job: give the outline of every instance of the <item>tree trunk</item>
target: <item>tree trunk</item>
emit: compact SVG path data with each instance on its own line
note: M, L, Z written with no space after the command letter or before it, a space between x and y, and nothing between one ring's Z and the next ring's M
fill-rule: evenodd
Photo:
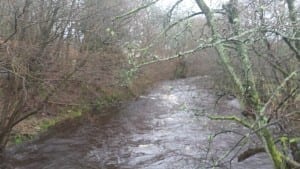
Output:
M230 65L229 60L227 53L223 44L219 44L215 46L218 53L220 59L223 63L228 72L231 76L235 84L239 89L242 94L246 93L249 87L250 87L251 91L250 92L251 102L245 102L253 107L256 112L256 117L258 121L258 125L255 126L253 130L258 130L257 134L262 140L267 153L272 160L275 169L282 169L284 166L284 160L283 160L279 150L277 148L272 135L268 129L265 126L267 122L264 119L263 112L260 112L260 102L257 91L256 92L254 77L252 71L250 60L247 54L247 50L245 46L241 42L236 46L238 47L237 51L241 58L243 69L250 72L249 80L250 86L243 86L243 83L240 78L238 78L237 74L234 68ZM219 40L221 37L217 31L217 27L214 16L210 9L204 1L205 0L195 0L201 10L205 14L207 21L212 33L212 37L216 40ZM235 34L238 35L240 34L239 26L238 22L238 18L233 18L233 24L235 24ZM237 3L237 0L231 0L231 3Z
M297 20L297 12L295 8L295 0L286 0L287 4L288 4L289 14L290 21L292 22L294 38L300 38L300 33L299 24ZM300 55L299 57L300 49L300 40L295 40L293 44L295 46L295 50L297 50L296 58L297 58L300 63Z

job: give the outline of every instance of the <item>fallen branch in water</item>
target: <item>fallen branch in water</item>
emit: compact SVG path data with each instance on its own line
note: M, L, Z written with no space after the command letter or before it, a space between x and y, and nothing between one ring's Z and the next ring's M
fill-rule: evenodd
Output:
M80 106L80 104L72 103L67 103L59 102L51 101L47 101L47 103L52 104L58 105L69 106Z
M256 148L250 148L244 152L239 155L238 158L238 162L241 162L249 158L254 155L259 153L266 152L265 149L266 148L260 147Z

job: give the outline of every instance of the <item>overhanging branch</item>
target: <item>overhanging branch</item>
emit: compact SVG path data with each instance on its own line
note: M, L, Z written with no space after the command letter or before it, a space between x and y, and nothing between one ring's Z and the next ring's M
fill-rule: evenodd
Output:
M277 88L272 95L264 105L262 109L260 110L260 114L263 114L267 108L273 101L277 96L282 88L286 85L287 82L299 73L299 70L295 70L297 71L292 72L289 76L284 79L283 81Z
M147 62L141 64L136 66L135 68L140 68L147 65L163 61L166 61L174 59L179 57L188 55L199 51L204 49L216 46L216 45L224 43L229 41L236 40L249 34L255 33L259 29L251 29L249 30L244 32L236 36L229 37L225 39L220 39L216 40L214 39L210 39L209 42L199 44L199 45L192 49L182 52L179 53L175 55L168 57L160 59L158 59Z
M136 8L123 14L124 15L116 16L114 20L118 20L132 15L139 12L140 11L151 6L152 5L153 5L159 1L160 0L157 0L153 1L147 4Z

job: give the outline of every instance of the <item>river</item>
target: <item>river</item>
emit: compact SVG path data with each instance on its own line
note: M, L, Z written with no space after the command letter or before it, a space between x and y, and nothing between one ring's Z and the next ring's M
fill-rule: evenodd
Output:
M159 83L145 95L141 96L135 100L124 103L118 106L105 109L100 112L93 112L76 119L66 121L57 125L34 141L8 149L2 167L6 169L191 169L214 168L253 169L272 169L272 164L265 153L258 154L242 162L237 162L236 153L238 149L226 154L236 143L241 136L228 131L233 131L246 134L247 130L242 128L231 122L212 121L207 118L206 114L218 114L224 115L231 114L240 115L236 99L222 99L219 105L215 105L216 97L213 90L211 90L209 77L202 76ZM241 152L248 147L254 147L253 143L244 143ZM216 133L223 131L228 134L217 135L214 139L209 139Z

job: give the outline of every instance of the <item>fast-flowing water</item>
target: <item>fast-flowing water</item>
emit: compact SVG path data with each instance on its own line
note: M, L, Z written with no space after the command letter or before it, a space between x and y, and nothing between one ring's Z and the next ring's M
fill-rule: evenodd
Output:
M256 169L271 169L272 166L265 153L258 154L240 163L237 162L236 153L240 148L234 144L248 131L230 122L212 121L204 115L213 114L225 115L238 112L239 103L235 100L223 100L216 106L214 92L210 88L209 77L195 77L181 80L163 82L154 87L147 95L141 96L136 100L114 108L109 108L100 112L92 112L80 118L61 123L33 142L17 147L10 148L1 168L30 169L186 169L219 168ZM253 145L245 142L241 151ZM216 133L222 131L226 133L211 137ZM227 152L233 147L237 148L231 152ZM231 130L237 133L229 132Z

